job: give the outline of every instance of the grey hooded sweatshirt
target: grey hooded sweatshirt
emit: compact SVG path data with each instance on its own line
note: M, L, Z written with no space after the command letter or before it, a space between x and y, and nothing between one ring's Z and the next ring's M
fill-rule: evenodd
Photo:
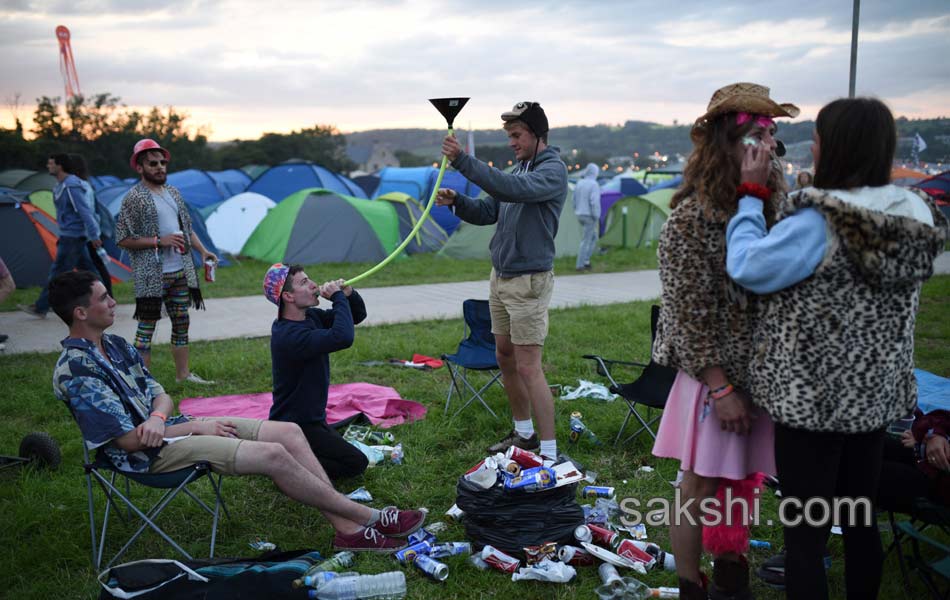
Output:
M460 154L451 164L455 169L486 192L487 196L478 200L458 193L454 205L455 214L467 222L478 225L498 224L490 244L491 262L498 276L505 278L552 270L555 254L554 240L558 230L559 218L567 195L567 170L557 147L549 146L537 154L533 165L529 162L523 162L510 174L494 168L465 153Z
M589 216L599 219L601 215L601 206L600 202L601 192L597 180L600 170L595 163L589 163L584 169L582 179L576 183L573 197L575 207L574 211L576 216Z

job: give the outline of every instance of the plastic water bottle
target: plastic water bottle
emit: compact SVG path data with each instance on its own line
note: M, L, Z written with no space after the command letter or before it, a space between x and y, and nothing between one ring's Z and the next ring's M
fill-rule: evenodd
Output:
M292 585L295 589L305 586L314 586L314 580L309 579L319 573L324 572L342 571L343 569L352 567L355 559L355 554L349 551L337 552L333 557L315 564L305 571L300 578L294 580Z
M108 262L108 255L106 249L101 245L95 250L100 259L104 262Z
M358 600L362 599L387 600L399 600L406 597L406 585L405 574L401 571L393 571L376 575L362 575L347 577L336 577L321 583L314 589L308 591L308 597L312 599L327 600Z

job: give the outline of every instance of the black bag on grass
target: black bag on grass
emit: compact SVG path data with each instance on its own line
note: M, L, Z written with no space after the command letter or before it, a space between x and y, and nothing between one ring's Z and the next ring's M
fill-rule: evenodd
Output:
M497 484L487 491L460 477L457 489L457 505L465 513L462 521L468 538L476 548L490 545L519 558L524 558L523 548L549 542L561 544L570 544L574 542L573 532L576 527L584 523L583 511L576 501L576 483L557 488L538 492L510 491Z

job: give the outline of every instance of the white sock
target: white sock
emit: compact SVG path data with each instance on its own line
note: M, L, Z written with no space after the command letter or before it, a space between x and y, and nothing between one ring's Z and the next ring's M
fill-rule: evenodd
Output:
M527 439L531 437L534 433L533 423L531 419L521 421L517 420L513 420L515 430L521 438Z
M381 517L381 510L373 508L369 507L372 512L371 517L365 525L365 527L372 527L376 525L379 521Z
M553 460L557 460L557 443L555 438L550 440L540 440L540 453L542 457Z

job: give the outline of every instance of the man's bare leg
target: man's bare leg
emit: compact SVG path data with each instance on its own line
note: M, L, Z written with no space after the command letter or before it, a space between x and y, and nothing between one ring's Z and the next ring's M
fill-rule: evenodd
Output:
M513 351L518 377L529 400L540 440L555 440L554 411L554 401L542 367L542 354L543 346L527 345L513 345Z
M531 419L531 398L517 367L517 360L515 352L515 347L511 342L510 336L501 334L495 334L496 346L496 358L501 371L505 391L508 397L513 419L520 421Z
M185 345L186 346L172 346L171 350L176 372L176 380L180 381L186 379L190 373L189 364L189 346Z
M315 456L307 440L299 426L295 423L272 421L263 421L258 434L258 441L281 443L294 459L308 471L333 488L333 485L319 461Z
M338 533L351 534L358 532L373 516L371 509L350 500L341 494L325 481L309 471L291 455L281 443L244 440L238 448L235 459L235 469L240 474L255 474L269 476L282 492L292 499L320 510Z

